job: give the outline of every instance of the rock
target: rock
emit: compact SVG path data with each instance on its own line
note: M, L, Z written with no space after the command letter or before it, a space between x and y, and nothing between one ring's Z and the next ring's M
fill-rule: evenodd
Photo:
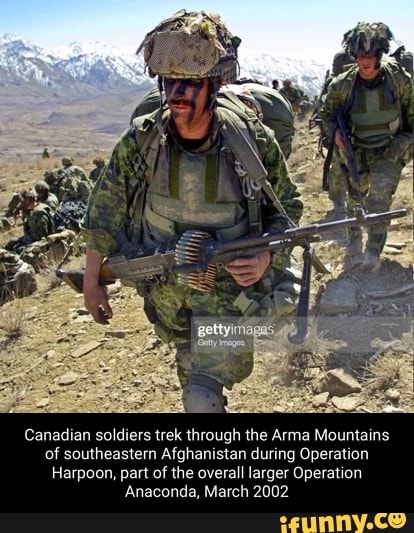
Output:
M106 331L105 336L112 337L120 338L124 338L129 334L134 332L131 330L114 330L112 331Z
M54 350L48 350L50 351L46 352L46 357L47 359L50 358L54 357L56 355L56 351Z
M358 308L358 304L356 298L356 286L352 283L346 280L341 280L337 279L328 283L320 302L320 313L327 315L336 315L356 311Z
M341 397L335 396L332 398L332 402L335 407L343 411L350 412L355 411L358 406L361 402L361 398L357 396L353 396Z
M45 407L49 404L50 401L49 398L43 398L36 403L36 407L40 408Z
M94 341L92 341L80 347L73 352L71 353L71 357L76 358L78 358L82 356L87 354L102 345L102 342Z
M385 397L390 401L393 403L399 403L400 399L400 393L398 390L394 389L388 389L385 393Z
M328 392L330 396L335 396L342 397L357 392L361 392L361 386L356 379L341 368L337 368L327 372L313 382L313 388L316 393Z
M79 315L89 315L89 311L85 308L80 308L76 310L76 313Z
M70 371L65 374L59 377L57 381L58 385L69 385L75 383L78 378L78 374L72 371Z
M386 405L382 410L381 412L388 413L403 413L404 411L402 408L391 405Z
M317 394L317 395L313 397L312 402L313 406L316 407L321 407L327 405L327 404L329 397L329 392L322 392L324 393Z
M114 284L108 285L107 288L108 295L115 295L119 293L121 289L121 285L116 283Z
M144 351L148 351L152 350L157 346L161 344L161 343L160 339L156 338L150 338L147 342L146 347L145 345Z
M93 318L89 315L81 315L83 316L78 316L71 321L74 323L85 323L93 321Z

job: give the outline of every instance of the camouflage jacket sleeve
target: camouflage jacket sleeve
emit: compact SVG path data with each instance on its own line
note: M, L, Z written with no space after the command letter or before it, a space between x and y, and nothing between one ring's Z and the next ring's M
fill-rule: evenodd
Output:
M82 234L87 246L98 255L105 256L117 250L121 243L121 239L124 234L127 211L129 186L130 180L135 177L134 166L134 160L136 153L136 145L135 132L133 127L124 133L117 142L110 159L92 190L88 202L87 212L81 228Z

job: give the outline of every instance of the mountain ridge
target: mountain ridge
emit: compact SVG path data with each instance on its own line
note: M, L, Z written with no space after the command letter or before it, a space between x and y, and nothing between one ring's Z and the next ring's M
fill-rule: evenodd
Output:
M33 91L39 93L39 89L56 93L63 97L67 95L80 94L85 88L90 95L91 91L104 92L118 92L129 91L136 86L140 92L151 88L154 83L145 72L143 58L129 53L122 49L99 41L75 42L56 48L45 48L20 35L0 34L0 90ZM312 98L317 94L323 82L327 66L314 61L297 60L266 53L251 55L242 50L239 59L241 77L254 78L269 86L274 78L281 80L288 78L298 85Z

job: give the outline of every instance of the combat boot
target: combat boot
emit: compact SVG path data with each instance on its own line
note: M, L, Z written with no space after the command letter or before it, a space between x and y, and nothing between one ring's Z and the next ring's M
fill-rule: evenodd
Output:
M378 250L372 247L368 247L365 252L364 255L364 265L372 269L377 269L380 265L380 255Z
M340 219L345 218L346 212L345 203L343 199L334 199L333 202L334 207L333 208L335 219Z
M345 253L348 257L352 256L353 257L358 256L362 254L362 231L358 228L351 228L348 233L349 239L347 247Z

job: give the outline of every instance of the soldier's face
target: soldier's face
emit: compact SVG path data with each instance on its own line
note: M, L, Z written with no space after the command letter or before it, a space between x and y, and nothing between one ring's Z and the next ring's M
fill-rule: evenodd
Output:
M377 57L373 55L363 55L361 54L357 56L357 62L360 76L364 79L368 80L373 79L377 76L378 72L377 63Z
M182 124L188 125L201 119L208 109L209 91L209 87L208 78L196 79L180 79L164 78L164 86L167 102L173 118L177 125Z

